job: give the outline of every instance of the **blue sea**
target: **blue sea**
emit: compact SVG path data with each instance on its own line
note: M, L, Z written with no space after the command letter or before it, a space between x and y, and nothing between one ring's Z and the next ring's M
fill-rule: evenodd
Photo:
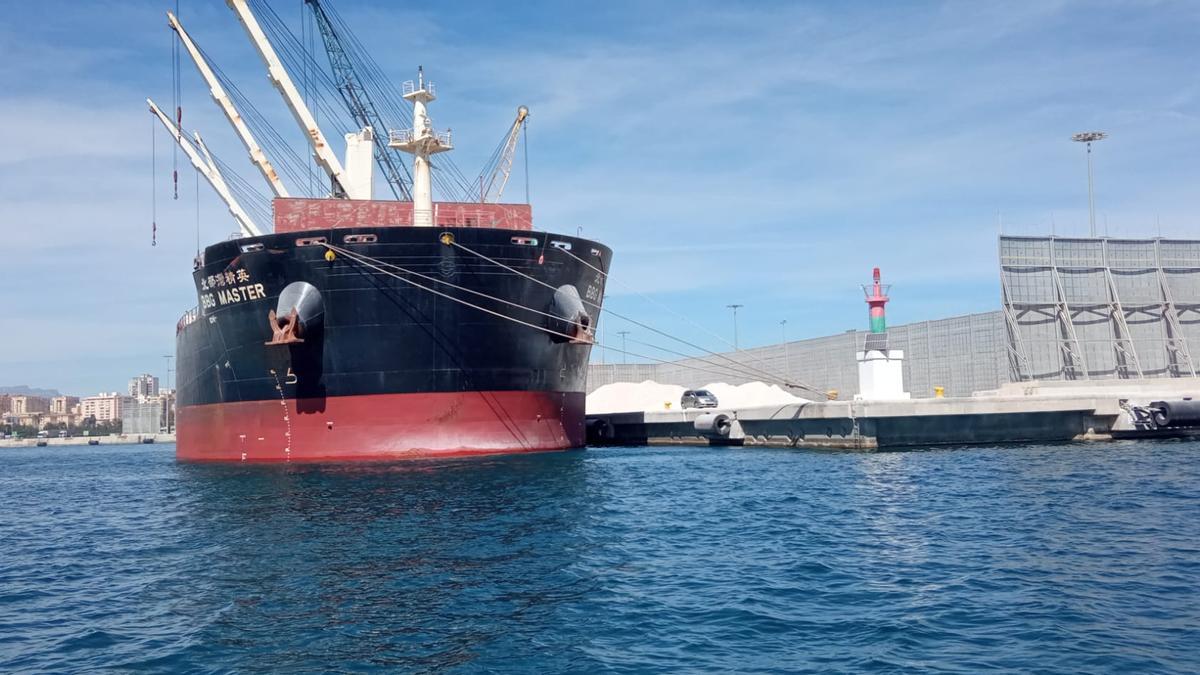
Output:
M175 463L171 445L0 449L0 672L276 672L965 672L1198 672L1200 664L1200 443L1166 441L969 448L871 454L695 447L594 449L536 456L370 465L191 465Z

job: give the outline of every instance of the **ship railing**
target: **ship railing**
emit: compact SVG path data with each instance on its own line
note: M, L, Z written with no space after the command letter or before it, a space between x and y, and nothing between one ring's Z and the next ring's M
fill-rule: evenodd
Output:
M388 133L389 144L396 145L408 144L429 137L435 138L439 144L445 147L453 147L452 132L448 131L439 133L434 132L427 135L423 134L419 136L415 134L412 129L392 129Z
M416 82L412 80L407 80L402 83L402 95L408 95L417 91ZM425 82L423 85L425 90L432 96L436 96L436 92L434 84L431 82Z
M495 227L496 221L493 215L483 210L471 208L461 205L439 204L434 205L434 212L435 221L441 226L474 227L482 226L489 227Z
M193 323L199 319L200 314L198 305L186 311L181 317L177 323L177 333L183 330L187 326Z

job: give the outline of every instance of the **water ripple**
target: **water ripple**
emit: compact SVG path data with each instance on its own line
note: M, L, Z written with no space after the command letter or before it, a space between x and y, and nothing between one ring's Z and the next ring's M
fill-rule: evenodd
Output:
M980 671L1193 672L1200 670L1200 443L1168 442L962 449L866 455L751 449L629 448L481 460L357 466L200 466L175 464L169 448L143 446L5 450L0 458L0 671L74 672L103 669L155 672L358 671L399 669L414 672L769 672L792 671L976 672Z

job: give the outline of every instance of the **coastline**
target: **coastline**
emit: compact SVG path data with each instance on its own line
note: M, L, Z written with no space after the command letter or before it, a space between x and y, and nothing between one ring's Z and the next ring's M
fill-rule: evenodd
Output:
M87 445L90 440L98 440L100 445L122 445L146 443L175 443L176 438L174 433L159 433L157 434L113 434L101 436L78 436L63 438L42 438L0 439L0 448L38 447L39 441L46 442L46 447Z

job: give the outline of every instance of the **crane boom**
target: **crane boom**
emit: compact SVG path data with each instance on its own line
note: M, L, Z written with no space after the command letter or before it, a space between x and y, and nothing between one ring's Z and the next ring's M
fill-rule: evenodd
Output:
M334 195L353 199L371 199L371 194L350 194L346 187L348 183L341 163L331 148L293 82L247 4L245 0L227 0L228 4L235 12L267 68L269 77L281 94L296 120L307 136L317 162L330 177Z
M376 132L373 139L375 161L382 171L396 199L412 199L409 187L412 179L402 155L388 146L387 126L381 117L368 90L363 84L330 19L318 0L305 0L312 10L326 50L337 84L337 89L348 110L360 127L373 127Z
M528 107L520 106L517 111L517 115L502 146L494 168L489 176L481 176L481 202L498 203L509 179L521 130L528 116Z
M193 130L193 138L197 147L203 155L206 164L212 169L217 170L217 165L211 153L204 142L198 130Z
M262 232L233 196L205 147L204 151L208 159L202 158L200 154L179 128L151 99L147 99L150 110L170 132L172 136L187 155L196 169L203 175L227 206L242 232L247 237L261 236Z
M263 150L259 145L223 87L193 41L173 13L167 12L169 25L179 36L181 41L193 60L199 72L210 88L210 94L234 128L254 163L270 186L276 197L289 198L288 192Z

